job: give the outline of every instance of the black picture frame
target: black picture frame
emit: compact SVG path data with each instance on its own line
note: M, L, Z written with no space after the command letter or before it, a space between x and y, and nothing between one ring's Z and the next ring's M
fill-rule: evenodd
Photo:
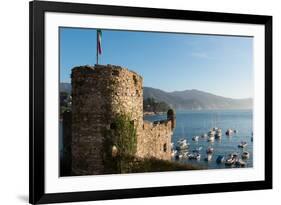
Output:
M29 130L30 134L29 150L30 154L29 161L29 203L36 204L83 201L132 198L191 194L251 190L272 189L272 16L240 14L222 13L194 11L146 8L115 6L54 2L38 1L33 1L29 3L30 21L29 36L30 48L30 71L29 75L30 79L30 97L29 118L30 126ZM44 148L45 96L44 39L45 12L52 12L73 13L124 16L170 19L193 20L216 22L255 24L264 25L265 29L265 128L265 180L261 181L254 181L230 183L192 185L145 188L126 189L101 191L89 191L65 193L45 193L45 175Z

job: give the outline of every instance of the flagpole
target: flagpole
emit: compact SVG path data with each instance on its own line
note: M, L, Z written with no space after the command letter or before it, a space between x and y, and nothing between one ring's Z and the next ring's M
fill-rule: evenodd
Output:
M97 37L96 40L96 63L98 66L98 30L97 28L96 37Z

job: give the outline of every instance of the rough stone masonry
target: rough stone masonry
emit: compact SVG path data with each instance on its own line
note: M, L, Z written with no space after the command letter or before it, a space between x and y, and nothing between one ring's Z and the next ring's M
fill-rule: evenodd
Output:
M103 150L104 129L110 129L111 124L116 116L121 113L127 113L133 122L136 130L137 138L137 147L136 156L142 158L150 158L152 157L165 160L171 160L171 138L175 124L175 116L171 109L167 114L167 120L152 122L147 122L143 120L143 78L135 72L119 66L107 65L96 65L94 66L82 66L73 68L71 76L72 82L72 166L72 172L76 175L91 175L104 173L103 154Z

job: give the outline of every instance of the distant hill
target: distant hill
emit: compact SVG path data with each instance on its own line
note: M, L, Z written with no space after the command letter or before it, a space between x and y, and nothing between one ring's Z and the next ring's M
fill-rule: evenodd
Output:
M249 99L237 99L227 98L219 96L209 93L197 90L192 89L192 90L179 91L171 92L166 92L162 90L148 87L144 87L144 99L149 98L153 98L159 101L164 101L173 108L180 110L201 110L208 109L206 110L219 109L251 109L253 104L252 99L248 98Z
M219 109L251 109L253 105L253 101L251 98L243 99L236 99L228 98L197 90L192 89L192 90L179 91L171 92L166 92L162 90L149 87L144 87L143 91L144 99L150 98L154 98L157 102L165 102L171 107L178 110L206 110ZM60 83L60 92L64 92L71 93L71 83Z

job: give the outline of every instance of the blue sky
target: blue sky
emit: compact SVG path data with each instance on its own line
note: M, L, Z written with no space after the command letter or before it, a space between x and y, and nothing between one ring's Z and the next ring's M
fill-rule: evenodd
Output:
M171 33L147 32L124 31L102 30L102 46L103 52L99 59L99 64L111 64L123 66L135 71L144 77L144 86L156 88L168 91L180 91L190 89L196 89L227 97L236 98L244 98L253 97L253 37L247 37L181 34ZM83 65L94 65L96 62L96 29L65 28L60 28L60 82L70 82L71 69L76 66Z

